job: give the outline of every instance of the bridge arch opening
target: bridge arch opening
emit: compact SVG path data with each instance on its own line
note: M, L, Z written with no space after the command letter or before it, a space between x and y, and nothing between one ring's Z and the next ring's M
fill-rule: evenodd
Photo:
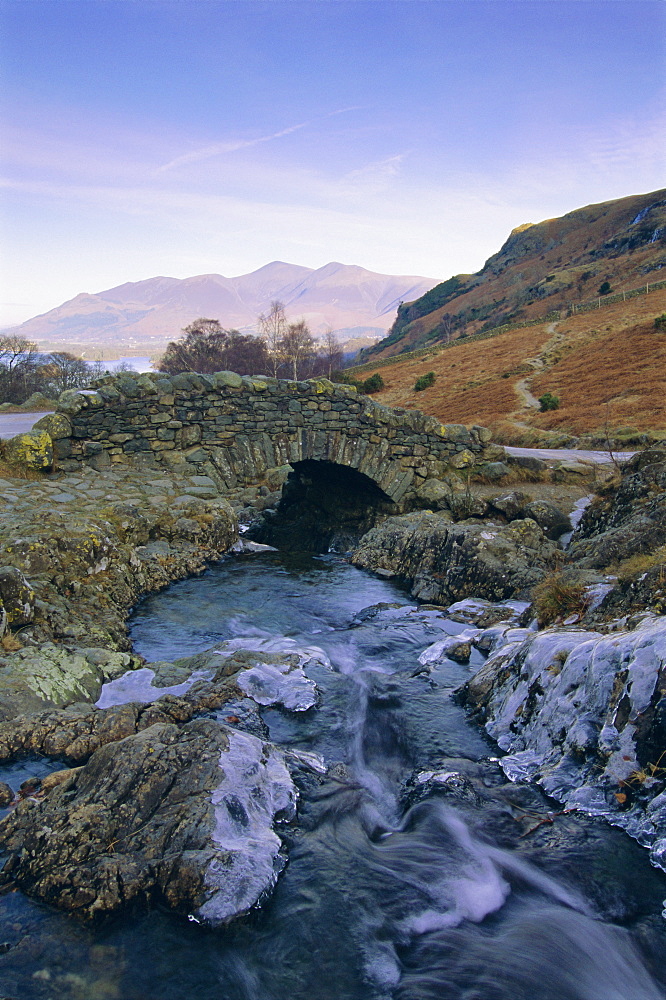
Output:
M284 485L280 502L276 510L265 512L261 523L252 528L247 537L284 549L296 549L320 552L332 550L345 552L382 517L397 513L398 507L373 479L353 468L332 462L307 459L292 463L293 470Z

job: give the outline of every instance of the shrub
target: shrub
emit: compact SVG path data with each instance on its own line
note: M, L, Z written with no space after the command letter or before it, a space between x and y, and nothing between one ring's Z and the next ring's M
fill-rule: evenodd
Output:
M662 331L666 331L666 313L664 313L660 316L655 318L654 323L654 329Z
M361 385L362 392L366 394L371 394L382 390L385 386L384 380L379 373L375 373L368 377Z
M542 627L562 618L572 615L582 615L590 603L590 598L583 584L561 572L554 572L545 577L532 591L533 607L539 626Z
M601 296L609 294L612 290L610 283L607 281L605 281L599 286L598 293Z
M434 384L436 377L434 372L431 371L417 378L414 387L414 391L422 391Z
M544 412L550 410L558 409L560 404L560 398L549 392L547 392L539 398L540 408L540 412Z

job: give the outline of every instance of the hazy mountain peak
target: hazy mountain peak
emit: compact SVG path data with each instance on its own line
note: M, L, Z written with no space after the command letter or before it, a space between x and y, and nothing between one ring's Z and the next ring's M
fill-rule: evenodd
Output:
M48 347L67 346L125 353L133 350L149 353L161 350L169 340L176 339L183 328L201 316L216 319L226 328L237 328L247 332L256 331L258 316L269 309L272 301L281 300L290 320L305 319L316 336L331 328L344 340L352 328L379 337L385 335L400 300L417 298L438 283L434 278L378 274L356 265L331 262L317 269L275 260L250 273L231 278L213 272L182 279L160 276L122 284L94 294L81 293L62 305L15 328L24 336Z

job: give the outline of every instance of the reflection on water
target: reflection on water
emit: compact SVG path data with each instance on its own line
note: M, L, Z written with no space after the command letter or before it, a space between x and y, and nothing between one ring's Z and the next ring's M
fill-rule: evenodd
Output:
M315 557L272 553L225 560L200 578L181 582L143 601L132 618L134 647L151 660L175 659L231 638L283 635L324 649L328 657L307 670L321 692L319 706L298 714L270 707L261 710L274 742L323 756L330 768L326 779L304 766L294 772L301 794L298 824L282 828L290 860L268 904L236 924L213 932L162 912L136 913L97 929L84 928L16 893L0 899L6 949L0 956L0 996L40 1000L441 1000L655 1000L663 995L666 948L660 910L666 882L635 843L602 822L569 815L524 837L532 811L554 809L534 791L507 785L490 758L497 749L449 698L470 670L447 659L425 671L417 657L431 642L464 629L435 610L418 611L395 584L368 576L332 556ZM363 608L382 603L377 613L357 615ZM427 781L424 772L437 772L437 781Z

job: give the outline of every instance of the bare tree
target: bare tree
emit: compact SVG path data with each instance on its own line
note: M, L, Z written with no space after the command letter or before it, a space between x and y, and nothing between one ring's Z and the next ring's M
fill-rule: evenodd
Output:
M336 339L330 326L325 332L322 338L322 351L326 366L328 376L330 379L332 372L342 369L344 355L340 344Z
M39 367L39 374L42 385L41 389L48 397L57 398L64 390L79 388L88 385L94 376L91 368L85 360L69 352L52 352Z
M444 313L441 318L439 326L439 332L442 340L447 344L450 342L456 327L455 319L450 313Z
M316 353L315 343L308 327L303 319L296 323L289 324L286 332L280 343L282 357L291 365L293 379L297 380L299 376L299 371L303 366L304 362L313 358Z
M0 402L20 403L38 388L37 381L37 373L39 366L39 354L35 343L17 335L0 336Z
M283 360L282 345L288 330L288 325L283 302L276 300L271 303L268 314L261 314L258 318L259 332L265 343L274 377L277 377L280 365Z

